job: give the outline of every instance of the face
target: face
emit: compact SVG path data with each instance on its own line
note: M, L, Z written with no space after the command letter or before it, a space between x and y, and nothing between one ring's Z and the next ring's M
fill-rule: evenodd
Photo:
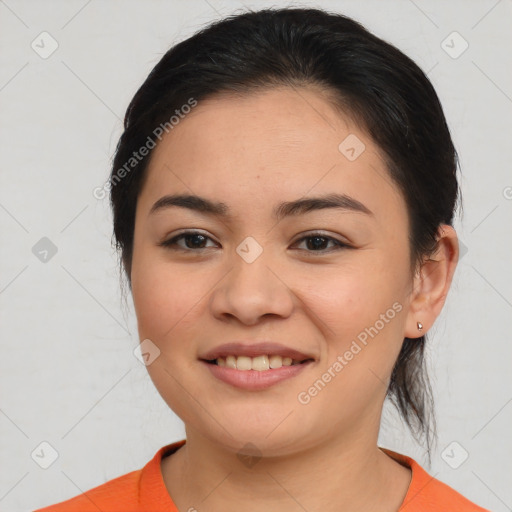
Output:
M226 96L201 102L156 146L137 205L131 278L140 339L149 339L156 357L147 367L154 384L167 404L185 423L188 432L197 432L219 445L236 452L249 441L264 453L283 454L305 449L335 438L341 442L377 435L382 405L393 366L404 338L412 280L409 268L408 221L405 202L386 170L379 147L347 117L334 110L319 90L280 88L236 98ZM224 343L256 344L263 341L276 343L310 357L309 362L279 370L290 375L270 385L240 385L243 370L213 367L201 358ZM166 195L193 195L223 206L223 212L214 213L164 201L152 212L154 204ZM336 195L352 198L341 205L311 200L308 207L278 207L284 203ZM227 371L239 374L235 385L216 376Z

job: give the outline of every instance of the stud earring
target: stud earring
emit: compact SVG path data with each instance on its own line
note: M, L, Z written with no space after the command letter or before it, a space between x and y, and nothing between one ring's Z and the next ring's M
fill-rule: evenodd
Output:
M418 322L417 323L417 327L420 332L423 328L423 327L422 323Z

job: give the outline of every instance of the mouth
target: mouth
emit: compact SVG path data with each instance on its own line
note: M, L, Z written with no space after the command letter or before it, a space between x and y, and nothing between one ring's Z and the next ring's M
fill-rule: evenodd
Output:
M232 347L220 347L198 359L210 372L213 377L232 387L247 391L261 391L285 381L296 378L310 366L314 364L315 358L287 348L276 348L272 349L267 346L262 352L254 346L244 345L242 349L238 346L238 350Z
M245 371L253 370L259 372L277 370L284 367L304 365L315 361L315 357L311 354L304 353L298 350L276 343L268 341L256 343L242 342L237 341L221 345L201 355L199 359L207 364L229 369Z
M303 364L314 361L314 358L294 359L290 357L285 357L275 354L265 354L254 357L232 354L225 357L220 357L213 359L201 359L209 364L244 371L252 370L259 371L266 371L280 368L286 366L294 366Z

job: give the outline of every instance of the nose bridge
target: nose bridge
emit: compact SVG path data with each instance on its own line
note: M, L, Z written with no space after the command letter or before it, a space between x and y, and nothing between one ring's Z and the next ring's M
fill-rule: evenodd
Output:
M246 237L236 248L230 259L231 270L222 281L221 286L215 290L212 302L213 313L217 316L229 314L236 317L244 323L255 323L261 316L271 314L286 316L290 314L293 304L290 291L283 281L278 278L280 263L276 261L273 250L263 247L254 237Z

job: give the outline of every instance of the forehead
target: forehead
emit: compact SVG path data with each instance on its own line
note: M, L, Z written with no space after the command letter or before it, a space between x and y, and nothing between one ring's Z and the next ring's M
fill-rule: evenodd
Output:
M153 152L141 200L145 201L147 210L163 193L189 192L232 204L235 211L250 204L260 208L269 208L279 201L335 192L348 194L359 199L373 211L389 209L391 202L399 210L405 208L402 198L388 173L380 150L365 132L353 120L334 109L323 93L313 88L295 88L288 87L262 91L241 96L222 95L201 102L164 136Z

